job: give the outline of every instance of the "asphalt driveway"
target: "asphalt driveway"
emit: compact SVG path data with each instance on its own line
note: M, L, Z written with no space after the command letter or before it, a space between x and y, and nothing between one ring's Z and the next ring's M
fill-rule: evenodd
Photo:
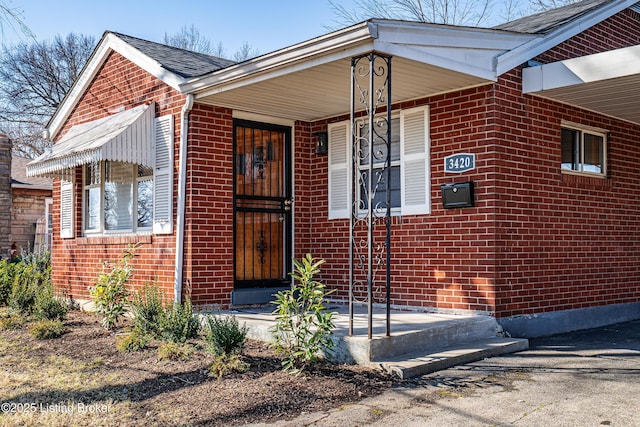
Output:
M640 320L599 328L531 340L529 350L511 355L492 358L428 375L390 390L379 396L337 408L329 412L306 414L294 420L274 424L281 426L507 426L640 426Z

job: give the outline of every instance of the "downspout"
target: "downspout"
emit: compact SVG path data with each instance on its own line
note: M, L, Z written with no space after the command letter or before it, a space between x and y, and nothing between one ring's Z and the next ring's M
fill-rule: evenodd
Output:
M193 94L187 94L185 103L181 109L179 163L177 214L176 247L175 272L174 279L174 303L181 303L183 274L184 237L185 221L186 189L187 173L187 147L188 125L188 115L193 106L194 98Z

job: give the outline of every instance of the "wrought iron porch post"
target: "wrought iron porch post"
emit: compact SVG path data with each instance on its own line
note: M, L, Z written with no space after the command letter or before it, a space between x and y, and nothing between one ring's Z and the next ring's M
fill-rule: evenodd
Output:
M372 52L364 55L351 58L351 106L350 117L352 172L350 183L351 205L349 251L349 335L353 335L354 305L364 294L367 307L368 339L372 338L374 300L381 281L385 281L384 298L386 305L386 335L390 336L390 285L391 203L391 57ZM376 224L385 224L385 241L376 243ZM382 264L385 269L384 280L375 281ZM377 190L385 192L385 200L376 199ZM384 117L379 115L385 111Z

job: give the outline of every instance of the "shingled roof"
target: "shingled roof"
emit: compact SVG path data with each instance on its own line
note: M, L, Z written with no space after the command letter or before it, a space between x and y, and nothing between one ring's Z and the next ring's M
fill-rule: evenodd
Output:
M171 72L184 78L188 78L200 76L232 65L237 62L205 54L174 47L138 38L115 32L110 32L149 57L160 63L162 67Z
M605 4L616 0L584 0L579 2L574 3L558 8L528 16L493 27L495 29L505 30L523 33L544 35L565 24Z

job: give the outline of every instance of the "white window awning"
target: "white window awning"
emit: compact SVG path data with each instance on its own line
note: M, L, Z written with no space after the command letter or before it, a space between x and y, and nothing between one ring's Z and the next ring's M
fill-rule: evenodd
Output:
M101 160L120 161L153 167L153 144L155 107L152 103L148 105L141 105L101 119L85 123L72 127L52 148L26 166L28 176L46 176L55 177L63 175L67 169Z

